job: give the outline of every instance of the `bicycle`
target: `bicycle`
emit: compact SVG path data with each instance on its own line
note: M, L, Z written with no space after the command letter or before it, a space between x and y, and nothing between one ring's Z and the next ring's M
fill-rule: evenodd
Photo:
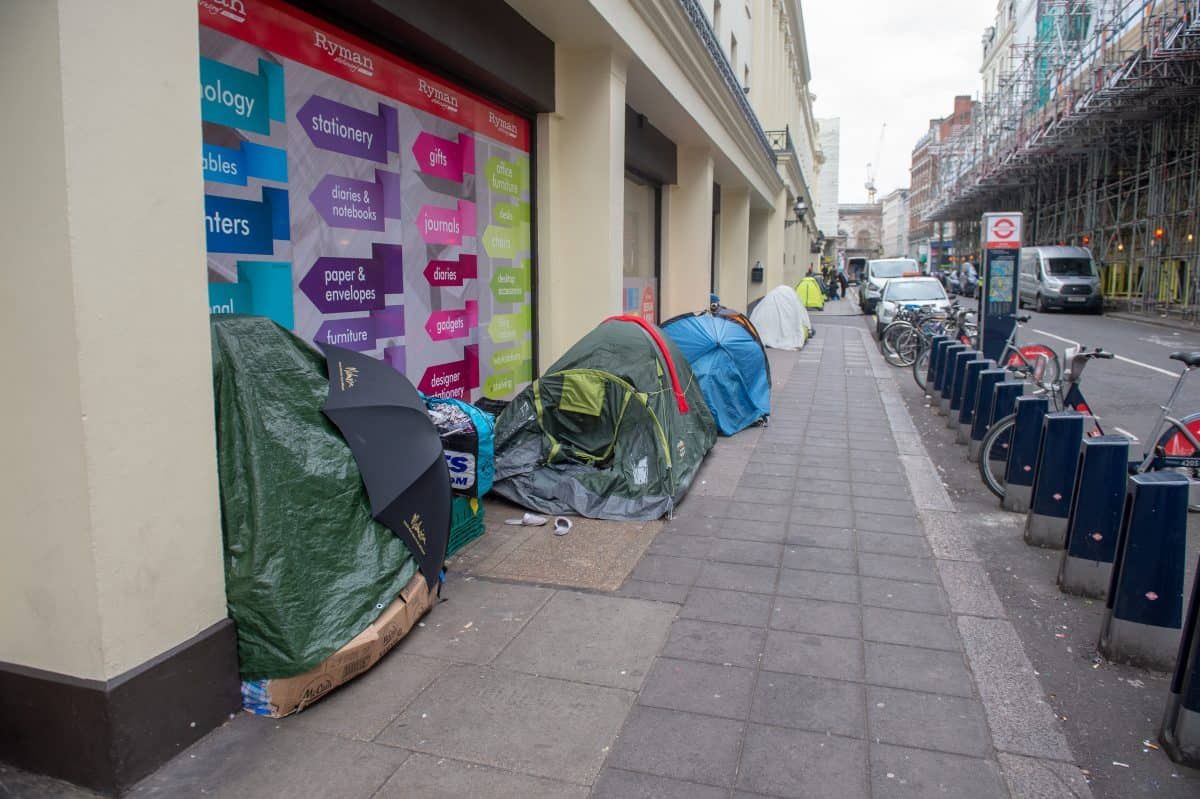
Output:
M898 310L895 319L884 328L879 345L884 358L893 366L909 367L917 356L922 340L922 329L929 320L944 318L931 309L909 304Z
M1130 474L1169 470L1185 470L1193 481L1200 476L1200 412L1194 412L1178 418L1171 415L1171 410L1191 372L1200 366L1200 351L1174 352L1168 358L1185 364L1166 403L1160 407L1161 413L1147 439L1148 445L1140 461L1130 462ZM1010 433L1015 421L1014 414L997 421L985 436L980 452L980 472L985 484L998 497L1004 498L1003 472L1007 465L1007 443L1005 433ZM1072 409L1091 416L1095 425L1089 436L1103 435L1103 430L1079 388L1079 381L1087 361L1097 358L1112 359L1114 354L1097 349L1073 354L1065 382L1060 384L1054 394L1057 409ZM991 453L996 446L1004 447L1004 453ZM1200 506L1189 505L1189 510L1200 511Z
M940 334L948 335L960 343L973 348L978 345L978 325L970 319L971 311L959 308L956 304L951 307L951 317L938 329L929 329L922 337L918 353L912 364L914 380L923 392L927 392L927 381L932 348L931 343L934 336Z
M1011 318L1016 321L998 360L1007 369L1017 372L1030 374L1039 384L1052 384L1059 379L1061 369L1057 352L1049 346L1037 343L1022 345L1017 345L1017 334L1020 326L1030 320L1031 316L1014 314ZM914 381L925 391L932 348L926 348L913 363ZM965 338L960 334L958 342L971 346L975 346L974 338Z
M1055 411L1074 410L1090 415L1092 414L1079 386L1083 371L1088 361L1095 359L1112 359L1114 354L1098 349L1073 352L1068 357L1069 367L1061 382L1039 380L1034 372L1035 364L1024 364L1013 369L1031 379L1035 386L1034 395L1047 394ZM991 492L1003 500L1006 493L1005 472L1007 465L1012 430L1017 416L1013 413L999 419L987 431L981 443L979 462L979 470L982 481ZM1099 420L1093 415L1094 427L1089 436L1104 435Z

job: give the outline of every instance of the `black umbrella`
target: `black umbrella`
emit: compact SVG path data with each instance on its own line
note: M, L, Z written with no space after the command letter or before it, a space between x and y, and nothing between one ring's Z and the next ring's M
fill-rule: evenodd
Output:
M451 488L440 436L427 414L425 404L407 378L386 363L354 351L322 343L329 372L329 395L322 410L345 437L362 475L374 518L397 534L415 556L431 590L439 579L448 544L451 510Z

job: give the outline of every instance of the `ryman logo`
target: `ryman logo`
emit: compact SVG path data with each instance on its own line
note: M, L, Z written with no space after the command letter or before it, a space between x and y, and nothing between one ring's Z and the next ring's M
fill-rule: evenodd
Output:
M214 15L219 14L238 23L243 23L246 18L246 8L243 0L200 0L199 7Z
M443 89L428 83L425 79L421 78L418 83L418 89L420 93L432 102L448 111L456 113L459 111L459 102L457 97L449 92Z
M314 30L314 46L324 51L337 62L366 76L374 76L374 63L372 57L339 42L333 39L322 31Z
M518 133L516 124L499 116L493 112L489 110L488 115L489 123L501 133L513 139L517 138Z

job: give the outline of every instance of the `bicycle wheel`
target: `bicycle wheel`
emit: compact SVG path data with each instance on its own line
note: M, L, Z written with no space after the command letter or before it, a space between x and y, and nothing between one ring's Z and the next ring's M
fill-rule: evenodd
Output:
M1006 493L1005 471L1007 467L1011 435L1015 426L1016 414L1011 414L1002 418L989 428L982 442L979 460L979 470L981 478L987 488L999 498L1003 499Z
M913 351L912 339L916 334L915 329L911 323L903 322L893 322L886 327L879 343L886 361L893 366L906 367L910 366L915 355Z
M915 381L922 391L927 393L927 378L932 349L926 341L922 341L920 351L913 363L912 367L913 375Z
M916 359L921 349L921 337L919 331L914 327L900 332L895 338L895 346L898 365L902 367L910 367Z

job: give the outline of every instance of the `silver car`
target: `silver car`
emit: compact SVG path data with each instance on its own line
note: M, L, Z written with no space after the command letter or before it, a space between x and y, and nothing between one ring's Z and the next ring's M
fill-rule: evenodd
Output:
M884 328L893 321L899 309L906 306L933 307L941 311L949 311L950 302L940 281L931 277L916 277L914 278L901 278L889 280L883 290L876 318L876 335L881 336Z

